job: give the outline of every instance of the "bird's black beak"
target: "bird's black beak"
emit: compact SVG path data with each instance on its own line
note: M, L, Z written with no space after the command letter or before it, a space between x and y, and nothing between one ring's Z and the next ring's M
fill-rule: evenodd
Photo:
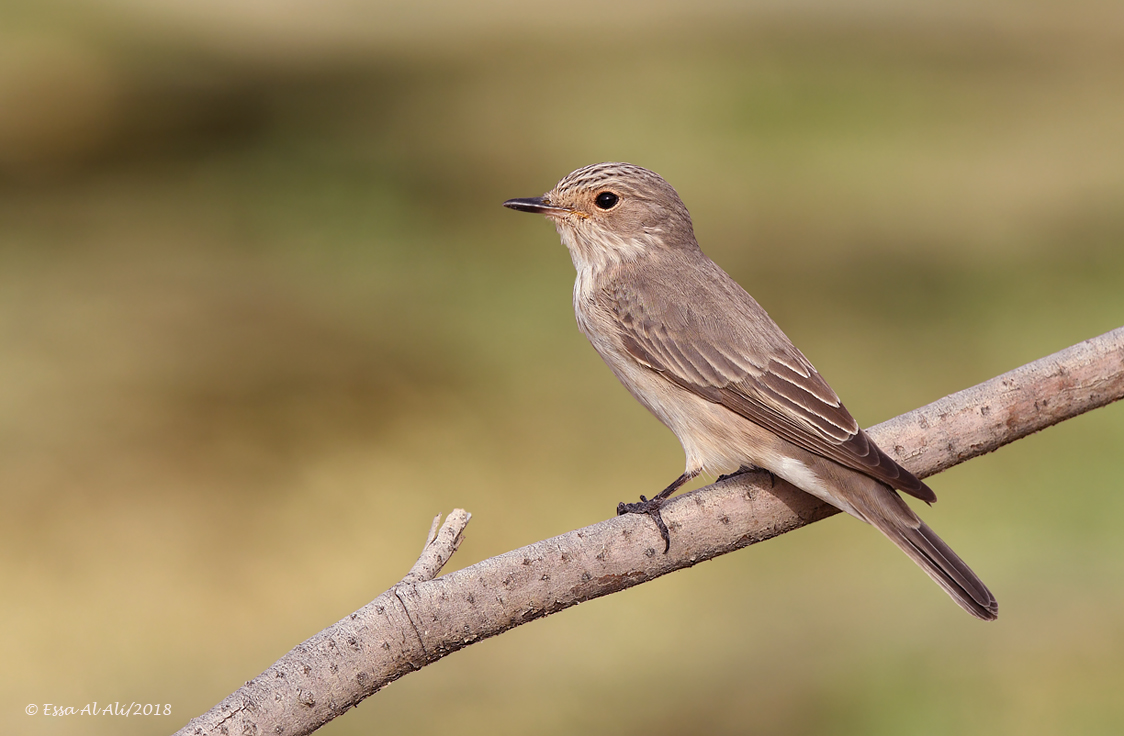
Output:
M559 215L568 214L572 211L566 208L553 206L547 203L543 197L534 197L530 198L523 198L511 199L504 202L503 206L515 210L546 215Z

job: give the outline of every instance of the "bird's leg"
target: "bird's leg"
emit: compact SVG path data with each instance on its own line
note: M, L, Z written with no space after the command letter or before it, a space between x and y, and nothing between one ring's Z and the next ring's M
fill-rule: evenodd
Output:
M655 522L662 537L665 542L665 554L670 550L670 534L660 512L660 508L669 497L686 482L698 475L699 471L685 472L662 491L650 500L641 494L639 502L627 504L623 502L619 503L617 509L617 515L623 515L627 513L644 514L651 516Z

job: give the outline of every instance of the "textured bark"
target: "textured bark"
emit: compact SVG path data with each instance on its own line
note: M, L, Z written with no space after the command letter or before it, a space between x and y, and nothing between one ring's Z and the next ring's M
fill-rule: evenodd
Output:
M773 537L837 513L835 509L770 476L752 472L708 486L673 500L662 510L674 540L667 555L655 526L648 517L622 516L524 547L434 579L455 549L470 515L457 509L436 535L436 520L420 560L402 581L362 608L304 642L208 712L187 724L178 734L308 734L394 680L470 644L535 619ZM871 437L910 470L922 478L1124 396L1124 328L1120 328L871 428Z
M876 443L922 479L1062 421L1120 399L1124 394L1124 331L1122 327L1076 345L882 423L869 430Z

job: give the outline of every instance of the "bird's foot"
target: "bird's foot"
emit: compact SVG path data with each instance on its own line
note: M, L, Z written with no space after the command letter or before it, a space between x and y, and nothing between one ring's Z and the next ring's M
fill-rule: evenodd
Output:
M617 509L617 516L630 513L648 515L653 519L665 544L665 554L670 550L670 536L669 531L662 517L660 510L667 498L658 496L649 500L641 494L639 503L619 503Z
M758 466L750 465L743 465L737 470L731 473L721 475L716 479L716 483L724 481L747 473L758 472L765 472L770 478L771 487L775 487L776 480L777 476L772 472Z
M760 470L759 466L749 465L743 465L731 473L719 475L715 482L720 482L748 473Z
M627 513L644 514L653 518L665 543L665 554L670 550L670 536L668 528L662 518L660 510L669 497L685 483L697 475L699 470L687 470L668 486L650 500L641 494L640 502L628 504L622 502L618 504L617 515L623 515Z

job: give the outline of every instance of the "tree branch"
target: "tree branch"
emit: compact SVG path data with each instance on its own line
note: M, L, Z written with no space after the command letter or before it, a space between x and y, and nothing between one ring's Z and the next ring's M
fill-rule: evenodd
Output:
M837 513L835 509L777 479L750 472L677 497L662 510L674 538L669 554L662 554L663 543L650 519L628 514L488 559L434 580L457 546L470 514L456 509L437 533L436 519L420 559L402 581L367 605L297 646L262 673L177 733L182 736L224 733L307 734L348 710L389 683L470 644L535 619L773 537ZM874 440L913 473L925 477L1124 396L1124 326L869 429Z

